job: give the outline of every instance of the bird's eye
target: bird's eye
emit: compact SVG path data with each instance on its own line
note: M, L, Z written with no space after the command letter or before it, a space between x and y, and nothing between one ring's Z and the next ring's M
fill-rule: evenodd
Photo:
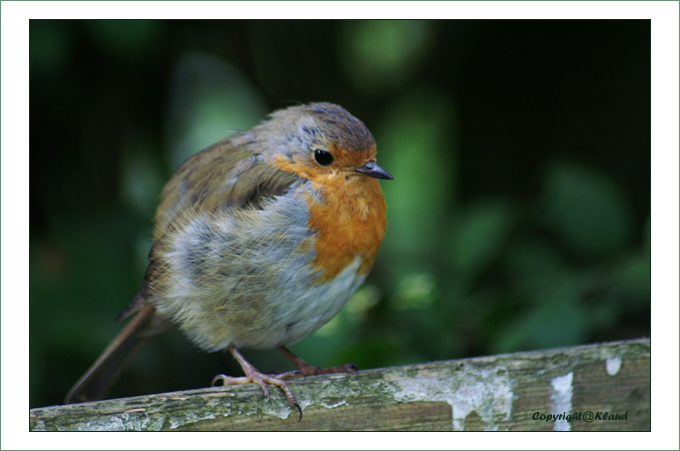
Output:
M327 166L333 163L333 156L328 152L320 149L316 149L314 152L314 157L317 163L321 165L322 166Z

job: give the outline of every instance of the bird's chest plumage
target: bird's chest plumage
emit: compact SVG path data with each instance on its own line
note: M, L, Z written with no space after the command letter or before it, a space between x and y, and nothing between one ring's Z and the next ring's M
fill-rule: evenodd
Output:
M259 208L233 210L221 213L193 215L190 220L182 221L159 254L169 276L153 297L159 312L177 322L193 341L206 350L220 350L233 343L240 347L270 348L280 344L297 341L312 333L332 318L345 304L364 279L372 264L384 233L384 200L380 206L367 201L361 196L346 196L341 192L324 192L314 188L310 182L303 182L295 189L267 201Z

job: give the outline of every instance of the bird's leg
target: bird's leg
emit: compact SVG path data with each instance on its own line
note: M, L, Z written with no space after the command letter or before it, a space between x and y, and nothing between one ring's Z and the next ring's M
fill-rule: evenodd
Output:
M327 368L314 367L306 362L301 358L296 355L284 346L279 346L278 350L296 366L297 370L305 376L325 374L342 373L357 373L358 369L356 365L352 364L346 364L339 366ZM292 377L293 372L285 373L280 376Z
M267 385L274 385L280 388L286 396L292 408L297 409L300 414L300 420L302 417L302 412L300 407L297 402L295 397L284 380L283 375L273 375L263 374L258 370L243 357L233 344L229 344L228 349L243 369L245 376L241 377L233 377L222 374L215 376L212 382L213 387L217 381L222 381L224 385L234 385L252 383L259 385L263 391L267 401L270 393Z

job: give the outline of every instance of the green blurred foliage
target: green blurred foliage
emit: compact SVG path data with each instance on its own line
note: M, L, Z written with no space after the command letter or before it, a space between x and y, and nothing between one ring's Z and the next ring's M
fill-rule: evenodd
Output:
M364 21L342 21L341 26L342 65L345 73L350 81L360 90L372 93L398 87L415 74L420 65L428 55L432 47L436 23L431 21L419 20L368 20Z
M607 255L630 244L632 236L632 219L621 188L603 174L574 164L561 164L548 168L545 177L545 185L543 189L543 215L547 227L554 231L568 247L583 256L598 257Z
M388 206L388 232L372 274L341 313L315 334L292 347L311 364L329 366L350 362L366 368L650 336L650 23L644 21L30 21L30 406L60 403L66 392L122 327L112 321L134 296L144 275L155 206L164 184L184 158L235 131L256 125L269 112L296 102L329 101L341 104L367 124L378 142L380 164L394 175L395 181L382 183ZM227 354L206 354L196 349L176 330L154 340L139 356L111 395L118 396L202 387L217 373L240 374L240 369ZM277 352L246 352L247 357L263 371L291 368Z

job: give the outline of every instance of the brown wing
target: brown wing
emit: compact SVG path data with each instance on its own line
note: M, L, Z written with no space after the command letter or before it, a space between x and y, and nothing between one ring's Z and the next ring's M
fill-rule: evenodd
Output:
M258 208L264 199L285 193L290 187L301 179L294 174L284 171L264 162L257 151L257 144L250 141L248 133L240 133L207 148L188 159L177 171L164 188L155 219L154 242L149 257L150 263L147 269L142 287L133 301L120 315L119 320L127 317L147 304L147 290L164 266L158 260L155 250L163 241L163 237L190 216L192 211L216 212L249 207Z
M188 211L195 210L210 212L239 208L249 205L257 205L264 197L282 194L299 178L295 175L281 170L262 161L258 148L258 143L249 140L247 133L240 133L207 148L188 159L173 176L164 189L156 215L156 226L154 237L157 241L164 233L166 228L176 222L178 217L185 216Z

